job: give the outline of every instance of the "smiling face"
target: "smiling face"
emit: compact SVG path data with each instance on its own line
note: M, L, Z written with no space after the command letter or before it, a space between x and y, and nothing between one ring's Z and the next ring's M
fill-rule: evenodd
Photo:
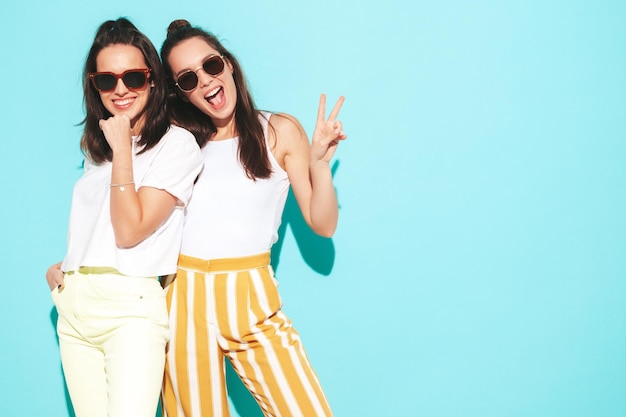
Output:
M208 57L221 54L213 48L204 40L200 38L191 38L181 42L172 49L168 58L168 62L176 82L181 74L187 71L194 71L198 78L198 86L190 92L181 92L191 103L211 118L218 130L218 135L225 130L234 135L234 116L237 99L237 92L230 63L226 60L226 64L222 73L216 76L212 76L204 71L202 65Z
M130 91L121 79L118 79L114 90L105 92L99 92L101 100L105 108L113 115L120 115L124 114L129 117L131 124L131 128L134 135L140 134L144 121L143 117L150 93L150 83L147 83L145 87L141 89ZM147 67L142 52L134 46L121 44L114 44L108 46L101 50L96 59L96 64L97 72L110 72L116 74L120 74L127 70L136 69L146 69Z

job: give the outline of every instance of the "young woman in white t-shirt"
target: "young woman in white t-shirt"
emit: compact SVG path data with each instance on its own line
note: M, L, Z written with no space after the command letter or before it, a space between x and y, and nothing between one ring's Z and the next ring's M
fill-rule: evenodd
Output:
M166 105L167 90L164 73L156 50L149 40L127 18L104 22L98 30L85 63L83 82L86 112L81 147L85 155L84 173L74 187L69 225L67 253L63 262L50 267L46 275L58 313L57 330L64 374L76 417L155 417L163 372L166 344L169 338L167 311L164 292L159 282L159 276L175 273L180 246L184 209L202 165L200 150L192 134L182 128L170 125Z

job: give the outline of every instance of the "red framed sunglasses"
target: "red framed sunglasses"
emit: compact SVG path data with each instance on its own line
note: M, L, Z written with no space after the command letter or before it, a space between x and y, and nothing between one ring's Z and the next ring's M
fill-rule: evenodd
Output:
M141 89L145 88L148 82L148 74L152 71L149 69L131 69L119 74L108 72L101 72L89 73L89 77L94 87L101 92L109 92L115 90L118 79L121 79L127 88L131 91L141 90Z

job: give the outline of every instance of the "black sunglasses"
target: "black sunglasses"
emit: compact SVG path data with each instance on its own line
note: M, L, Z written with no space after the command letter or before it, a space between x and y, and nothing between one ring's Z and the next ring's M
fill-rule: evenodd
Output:
M108 72L100 72L90 73L89 76L94 87L101 92L109 92L115 90L117 84L117 80L121 79L127 88L131 91L141 90L145 87L148 81L148 74L152 71L149 69L131 69L119 74Z
M212 55L205 60L200 67L195 70L189 70L184 72L178 76L178 81L174 84L184 92L191 92L197 87L198 81L197 70L203 69L208 74L213 77L220 75L224 71L225 63L223 57L216 55Z

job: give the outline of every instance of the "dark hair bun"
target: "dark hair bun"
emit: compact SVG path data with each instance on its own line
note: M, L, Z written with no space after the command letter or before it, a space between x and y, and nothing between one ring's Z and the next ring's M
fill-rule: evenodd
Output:
M167 35L169 35L179 29L187 27L191 27L191 25L187 20L183 19L179 19L172 21L168 27L167 31Z
M128 31L138 31L137 27L126 18L121 17L116 20L108 20L101 24L96 33L95 41L101 43L115 43L120 41L117 37L122 36L122 34Z

